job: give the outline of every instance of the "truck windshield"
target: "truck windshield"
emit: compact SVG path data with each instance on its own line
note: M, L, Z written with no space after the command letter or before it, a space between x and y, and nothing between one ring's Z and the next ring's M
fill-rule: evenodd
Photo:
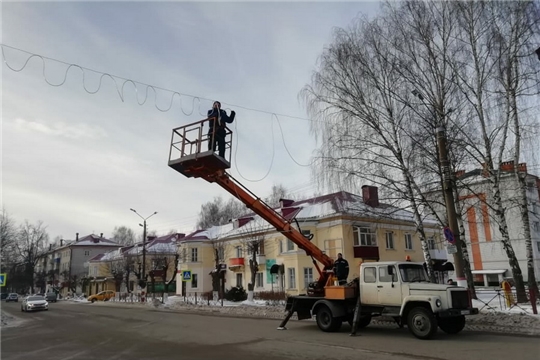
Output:
M399 267L401 276L403 282L415 282L428 281L425 271L422 265L412 264L400 264Z

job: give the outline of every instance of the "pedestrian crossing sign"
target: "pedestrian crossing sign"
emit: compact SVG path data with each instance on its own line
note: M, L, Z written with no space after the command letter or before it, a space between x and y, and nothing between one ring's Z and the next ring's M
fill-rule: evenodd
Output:
M1 287L5 286L6 282L6 275L7 274L4 273L0 274L0 285Z
M191 271L189 270L186 270L182 271L182 281L191 281Z

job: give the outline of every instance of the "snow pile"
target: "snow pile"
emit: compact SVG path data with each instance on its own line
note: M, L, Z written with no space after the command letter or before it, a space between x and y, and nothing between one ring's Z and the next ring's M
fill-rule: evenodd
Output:
M3 328L8 327L12 327L20 325L23 321L20 319L8 314L4 312L2 312L0 321L2 329Z

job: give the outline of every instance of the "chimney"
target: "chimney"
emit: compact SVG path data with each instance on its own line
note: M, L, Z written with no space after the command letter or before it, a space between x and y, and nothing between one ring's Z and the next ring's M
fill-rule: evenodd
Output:
M147 241L151 241L155 239L156 239L157 236L147 236Z
M52 249L52 244L49 244L49 251L53 250Z
M103 233L100 233L100 238L103 238Z
M502 162L500 166L500 170L503 171L513 171L514 169L514 161L505 161L507 162Z
M294 202L294 200L286 199L281 199L279 200L280 204L280 207L283 208L291 206Z
M185 233L177 233L176 236L178 240L179 240L185 237L186 236Z
M63 239L60 239L60 246L63 246Z
M364 185L363 187L362 185L362 194L364 203L372 207L376 207L379 206L378 189L377 187L368 185Z
M76 233L76 241L80 240L79 239L79 233Z

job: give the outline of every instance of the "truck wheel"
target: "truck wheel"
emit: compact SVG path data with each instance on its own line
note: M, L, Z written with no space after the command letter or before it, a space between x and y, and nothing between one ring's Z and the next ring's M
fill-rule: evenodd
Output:
M464 329L465 325L465 316L459 316L457 317L443 318L438 320L438 325L441 330L449 334L456 334L460 332Z
M437 319L431 310L424 307L416 307L411 309L408 315L407 320L407 324L410 332L416 337L420 339L428 339L432 338L437 331Z
M342 324L342 320L339 318L334 318L331 311L328 307L323 305L319 307L316 314L316 318L317 324L320 329L325 332L334 332L339 330Z
M372 319L372 316L370 315L366 315L360 317L358 325L358 329L364 328L368 326L370 323ZM350 326L352 327L353 325L354 316L347 320Z

